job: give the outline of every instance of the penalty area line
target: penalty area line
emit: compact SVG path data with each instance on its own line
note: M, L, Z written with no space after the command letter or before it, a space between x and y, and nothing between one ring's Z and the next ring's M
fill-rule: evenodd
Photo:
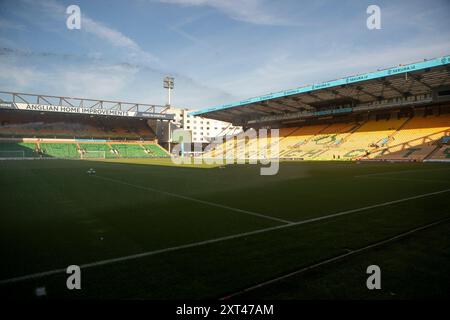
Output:
M445 218L423 226L415 228L384 240L380 241L364 247L357 249L351 251L317 263L304 267L300 269L275 278L257 284L228 295L219 299L220 300L227 300L243 294L266 286L286 279L291 277L305 272L325 265L345 258L383 245L406 237L412 234L423 230L428 229L445 222L450 221L450 216L449 218Z
M150 251L116 258L108 259L80 265L80 269L85 269L104 265L142 258L154 255L181 250L215 243L254 235L273 231L311 223L336 217L366 211L375 208L387 206L393 204L399 203L443 193L449 192L449 189L439 191L401 199L355 209L340 212L319 217L313 218L291 223L242 233L212 239L193 243ZM0 285L3 285L33 279L67 272L65 268L61 268L38 273L37 273L0 280Z

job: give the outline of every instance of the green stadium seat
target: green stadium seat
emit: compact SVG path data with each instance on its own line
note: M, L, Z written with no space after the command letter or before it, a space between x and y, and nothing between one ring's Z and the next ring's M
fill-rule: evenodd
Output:
M36 143L16 142L0 142L0 158L21 158L23 157L28 158L32 158L40 156L35 152L36 148Z
M80 158L80 154L78 152L77 147L75 143L40 143L40 149L41 151L45 157L66 158Z
M113 151L108 144L104 143L80 143L80 148L85 152L85 156L87 154L91 154L90 156L95 158L98 157L100 158L104 156L106 158L116 158L117 156Z

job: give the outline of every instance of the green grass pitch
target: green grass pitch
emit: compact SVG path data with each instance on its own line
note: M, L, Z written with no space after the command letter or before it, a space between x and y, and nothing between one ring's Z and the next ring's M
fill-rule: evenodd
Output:
M1 239L0 292L2 296L34 298L36 287L46 287L47 298L219 299L278 277L283 279L236 296L243 299L389 299L450 297L450 219L450 168L449 164L413 163L285 162L280 164L279 174L272 176L260 176L258 165L230 165L223 168L212 166L173 166L169 160L145 160L99 161L54 160L38 161L0 161L0 235ZM284 275L437 221L435 225L381 245L285 278ZM82 266L82 289L69 291L66 287L66 267L73 264ZM382 271L382 290L366 289L366 267L373 264L379 265ZM86 173L91 167L97 172L94 176ZM325 219L311 219L330 216Z

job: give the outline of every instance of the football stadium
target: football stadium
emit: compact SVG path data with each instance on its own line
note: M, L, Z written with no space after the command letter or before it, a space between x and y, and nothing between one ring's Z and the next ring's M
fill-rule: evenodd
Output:
M241 299L327 299L344 298L373 299L438 298L449 294L450 168L450 60L448 56L254 98L191 113L196 116L230 122L246 129L220 143L211 143L197 161L183 153L171 156L189 160L177 165L156 138L157 124L173 118L164 107L118 102L3 92L0 134L2 196L1 235L2 239L1 292L12 297L34 297L40 287L49 298ZM375 263L384 266L383 291L368 291L365 286L365 268ZM66 289L66 267L77 264L83 272L83 289L75 292ZM261 155L279 165L276 175L259 175ZM249 131L262 128L277 129L278 136L250 136ZM206 159L227 159L225 164L207 163ZM277 155L270 151L276 145Z
M430 59L398 61L395 66L354 74L349 66L345 77L270 93L204 108L175 108L170 101L175 78L165 77L163 84L168 93L168 103L137 102L133 99L111 99L107 96L85 94L61 95L59 91L41 92L0 88L0 241L1 245L0 292L3 299L43 301L52 300L203 300L233 304L248 301L310 300L382 300L449 299L450 290L450 55L437 55ZM86 27L96 27L101 37L118 36L88 18ZM125 48L141 54L143 49L133 44ZM274 311L261 303L259 315ZM4 57L14 51L0 50L0 64ZM210 99L206 91L198 99ZM15 53L29 58L33 53ZM31 83L37 78L25 73ZM8 74L8 81L14 81L14 74ZM81 55L65 59L81 60Z

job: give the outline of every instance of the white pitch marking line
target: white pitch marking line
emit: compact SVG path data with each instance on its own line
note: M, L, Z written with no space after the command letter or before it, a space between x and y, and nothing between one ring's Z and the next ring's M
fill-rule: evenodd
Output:
M150 187L146 187L126 182L119 180L108 178L100 176L94 176L97 178L118 183L140 189L159 193L182 199L200 203L229 210L259 217L287 224L290 224L294 222L275 217L269 216L254 212L236 208L220 204L207 201L169 192L156 189Z
M365 207L345 211L328 215L277 226L247 232L198 242L172 247L126 256L89 263L80 266L81 269L89 268L108 264L141 258L153 255L195 247L239 238L248 236L272 231L291 227L310 223L335 217L363 211L375 208L403 202L415 199L427 197L433 195L445 193L450 191L449 189L439 191L415 196L387 202ZM0 285L18 282L66 272L66 269L61 268L38 273L1 280L0 281Z
M413 233L424 230L450 220L450 218L446 218L441 220L407 231L390 238L358 249L352 250L347 253L343 254L303 268L295 271L273 279L260 283L223 297L218 300L226 300L242 294L262 287L285 279L304 272L327 264L344 258L353 255L385 244L405 237Z

